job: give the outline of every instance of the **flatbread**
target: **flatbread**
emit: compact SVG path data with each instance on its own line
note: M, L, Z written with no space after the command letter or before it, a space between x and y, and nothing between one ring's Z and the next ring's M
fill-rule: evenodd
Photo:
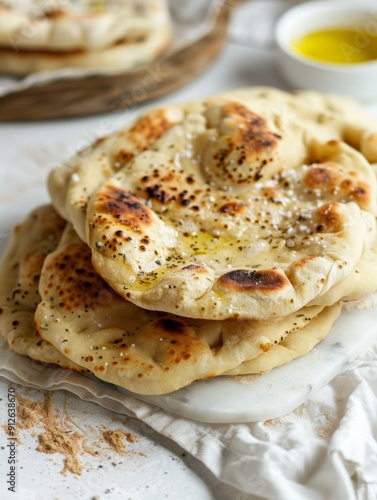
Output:
M35 50L69 52L82 50L89 51L105 49L126 38L133 40L145 36L152 31L158 29L169 30L169 15L166 0L67 0L53 2L49 0L1 0L0 5L0 48L10 48L14 51L37 51Z
M342 309L352 310L354 303L357 308L360 300L367 299L360 304L362 308L368 309L368 297L377 291L377 240L371 247L365 251L352 273L341 282L330 289L324 296L312 301L309 305L319 305L326 306L324 310L307 325L302 329L292 332L280 342L272 347L268 352L262 353L257 357L245 362L223 374L228 376L258 374L269 372L272 369L287 363L311 351L329 332L329 324L337 319Z
M204 101L157 110L142 118L143 149L132 138L136 124L104 139L76 161L53 172L49 181L50 194L59 212L73 224L80 237L91 246L96 270L118 293L139 306L194 317L217 319L251 317L265 321L275 314L284 315L325 294L353 270L364 248L369 246L374 237L377 191L375 175L365 156L341 140L345 138L361 149L365 130L350 123L350 117L340 110L341 99L310 93L294 96L267 88L237 91ZM337 218L339 208L348 230L348 244L340 225L329 229L328 221L323 224L323 217ZM346 247L349 243L354 250L355 236L361 232L365 238L351 258ZM148 120L164 124L156 134L148 135ZM354 219L350 212L358 212L355 202L362 210ZM322 251L325 240L328 253ZM289 110L284 118L284 106ZM317 115L325 109L327 114Z
M163 355L163 347L170 349L169 340L176 346L175 340L185 338L189 326L196 336L186 347L186 354L195 353L195 348L208 342L211 351L196 349L196 355L221 359L234 344L238 354L250 343L255 343L251 351L255 358L245 361L224 374L257 373L271 369L311 350L328 332L340 309L339 304L330 308L306 308L291 317L274 324L227 321L223 322L191 321L169 315L141 310L118 297L95 273L90 264L90 252L69 227L65 230L57 251L46 259L56 280L47 285L46 294L50 303L38 306L37 325L42 335L59 336L59 350L35 332L33 321L35 308L40 299L37 289L41 267L47 253L54 249L65 225L49 205L33 211L21 225L16 228L11 242L1 263L0 276L3 284L1 296L0 330L15 351L39 361L54 363L67 368L84 371L92 370L102 379L100 366L113 356L112 361L131 352L118 341L125 324L135 328L134 334L128 329L128 337L135 343L132 357L125 387L136 391L145 385L138 379L132 381L132 374L143 368L149 354L160 351L156 360L161 366L155 370L164 388L170 371L165 369L173 363L173 380L181 370L187 371L186 362L177 367L176 358ZM92 348L83 368L75 343L82 345L81 351L91 342L104 342L94 352L97 359L91 359ZM107 368L103 378L114 383L120 382L117 370ZM65 299L67 290L69 303L59 305L51 312L54 295L60 301ZM80 364L70 361L61 351L72 349ZM360 268L359 281L364 282L366 277ZM138 328L140 319L145 328L142 333ZM146 339L140 343L141 334L147 332ZM61 337L63 331L69 338L64 342ZM102 351L105 346L111 350L104 355ZM143 346L146 340L146 351L142 355ZM43 270L42 281L48 279ZM97 360L97 371L92 367ZM150 329L158 325L156 332Z
M86 211L88 200L93 191L100 186L111 176L141 152L151 147L165 133L188 114L188 109L176 106L170 106L162 108L157 108L147 112L132 123L129 127L122 129L107 137L97 139L95 143L80 151L66 162L53 169L48 178L48 189L55 208L62 217L73 224L80 237L85 241Z
M187 118L189 114L203 114L209 106L213 108L208 119L216 120L216 104L239 102L264 119L260 122L255 122L253 128L257 138L261 139L266 129L270 131L276 147L272 148L274 162L263 164L263 159L254 163L253 167L259 166L258 172L262 177L270 176L280 168L299 166L307 160L308 154L307 136L323 144L332 139L344 141L363 154L367 160L373 162L377 162L377 122L367 111L351 99L308 91L291 94L274 88L255 87L233 91L205 100L169 105L149 111L134 122L106 138L102 138L86 149L78 152L68 161L53 170L48 181L49 190L54 206L65 219L73 223L80 237L85 240L86 212L87 204L93 191L142 151L153 147L154 143L171 129L171 127ZM242 126L242 118L237 125ZM273 136L274 132L282 138ZM256 139L254 147L259 143Z
M62 68L82 68L109 71L118 73L130 70L140 65L146 64L156 59L169 45L171 36L170 31L165 26L151 31L136 40L126 38L111 46L101 49L88 51L80 51L63 53L42 51L15 51L9 48L0 48L0 72L20 76L39 72L56 70Z
M355 268L345 279L335 285L327 292L322 296L311 301L308 305L316 305L329 306L340 300L344 302L348 302L357 301L377 291L377 239L369 249L365 250Z
M31 212L24 222L15 228L6 252L0 263L0 333L8 343L10 348L19 354L27 356L35 360L54 364L75 370L86 371L67 358L36 332L34 325L34 313L40 298L38 291L39 279L44 259L58 245L65 223L50 206L43 206Z
M142 309L121 298L97 274L90 263L91 253L86 244L81 241L69 226L63 236L58 248L46 258L40 279L40 293L43 301L38 305L35 316L36 327L40 335L52 344L68 358L89 370L99 378L140 394L161 394L173 391L199 380L214 377L266 351L296 330L303 328L322 311L322 307L305 308L274 323L235 320L221 321L193 320L155 311ZM323 321L324 328L330 328L331 322Z
M328 334L332 326L341 313L342 307L340 303L336 303L330 307L325 308L321 313L310 321L303 329L293 332L265 353L262 353L257 357L245 362L222 374L227 376L244 375L252 375L266 373L277 367L290 362L312 351Z
M370 211L360 210L356 194L359 189L343 190L344 179L358 177L354 150L342 143L333 141L324 145L316 144L316 164L286 170L272 178L239 186L238 182L218 185L207 171L213 164L208 157L204 162L195 159L207 157L206 146L213 147L205 129L196 136L197 141L190 141L192 156L177 156L184 147L190 124L185 121L173 128L155 143L155 151L144 152L131 161L92 195L87 208L87 241L93 252L93 264L97 272L121 295L139 306L186 316L209 319L248 318L267 320L277 315L282 316L299 309L315 298L322 295L352 272L364 249L370 246L375 236L375 217ZM374 212L375 189L373 173L368 163L359 155L360 163L369 174L370 182L362 181L361 193L371 199L366 208ZM337 158L348 155L353 156L348 168L346 162L338 163Z
M232 99L251 100L254 111L264 116L272 114L275 124L279 127L298 127L304 134L308 132L322 142L333 139L342 140L363 154L369 162L377 162L377 120L367 109L354 99L334 94L306 90L289 93L271 87L252 87L232 91L226 94L214 97L210 102L215 102L220 98L228 100Z

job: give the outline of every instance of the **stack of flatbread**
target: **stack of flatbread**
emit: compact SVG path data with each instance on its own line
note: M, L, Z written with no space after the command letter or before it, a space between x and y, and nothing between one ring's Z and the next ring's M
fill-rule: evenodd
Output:
M138 65L150 62L163 52L168 47L171 38L170 19L166 0L63 0L0 0L0 72L19 75L62 68L90 68L120 71L126 71Z
M358 300L377 290L376 220L377 210L377 186L373 163L377 161L377 124L361 107L348 99L309 92L290 94L272 88L254 88L232 92L201 101L152 109L126 128L98 141L49 174L48 184L52 205L37 208L16 228L0 267L0 330L13 350L36 359L76 370L88 371L101 379L140 394L164 394L206 378L264 373L310 351L327 335L345 302Z

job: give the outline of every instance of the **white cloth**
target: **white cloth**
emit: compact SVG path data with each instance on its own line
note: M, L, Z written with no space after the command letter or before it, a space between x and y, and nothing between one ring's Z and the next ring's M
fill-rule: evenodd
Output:
M74 372L40 363L18 355L10 351L5 342L0 340L0 375L10 381L48 390L64 389L78 395L81 399L93 402L113 411L137 418L161 434L173 440L189 453L204 463L220 481L233 486L245 493L268 499L280 500L377 500L377 343L311 399L286 416L265 422L245 424L207 424L180 417L120 392L115 387Z

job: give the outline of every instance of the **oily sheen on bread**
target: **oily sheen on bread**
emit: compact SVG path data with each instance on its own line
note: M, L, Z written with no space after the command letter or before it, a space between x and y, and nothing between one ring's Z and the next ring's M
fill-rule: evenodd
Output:
M0 333L8 343L11 349L19 354L27 356L35 360L56 364L63 367L81 371L86 371L70 360L37 333L34 326L34 315L37 305L40 301L38 290L39 280L44 258L58 245L65 223L50 206L43 206L32 211L22 224L16 226L7 250L0 263Z
M374 239L376 206L376 179L370 164L362 153L340 139L352 137L361 151L363 133L338 114L337 100L323 99L331 110L333 120L317 117L308 103L314 98L310 93L292 97L283 92L255 90L236 92L193 104L170 108L142 118L144 124L153 118L165 125L148 137L148 125L141 127L141 135L147 137L140 149L132 137L136 124L96 144L89 153L50 177L50 191L60 213L73 223L79 235L92 248L94 265L98 273L122 296L142 307L193 317L211 319L242 318L268 319L278 314L288 314L321 296L352 272L361 255ZM285 122L277 107L267 106L266 95L278 106L288 106L292 116Z
M58 248L46 258L41 275L40 284L41 302L36 309L35 322L39 334L75 363L89 370L99 378L140 394L161 394L173 391L195 381L214 377L260 355L268 355L269 350L293 332L301 329L304 335L305 327L322 314L323 307L317 306L303 309L276 322L239 321L235 320L221 321L195 320L140 308L120 297L98 275L92 266L90 249L77 236L71 227L67 227ZM316 330L326 335L337 315L333 313L324 315Z
M353 270L365 247L369 246L375 234L374 202L375 194L374 176L367 162L359 155L358 159L369 176L369 182L360 181L362 195L369 198L362 211L358 203L358 189L343 189L344 178L354 173L357 187L359 180L355 161L339 163L338 156L347 156L348 147L340 142L315 145L315 163L285 170L271 178L257 182L229 178L228 185L216 183L212 173L219 163L216 159L218 152L208 151L215 143L213 129L207 130L200 114L175 126L154 144L154 149L140 154L92 194L87 210L87 240L93 252L93 264L99 274L122 296L142 307L167 311L181 315L211 319L244 318L267 319L277 314L284 315L298 309L314 298L323 294ZM249 170L250 160L240 164L235 161L233 171L237 173L237 167ZM195 139L191 141L193 121L196 129ZM331 184L322 178L332 179Z
M377 243L376 124L358 105L346 99L309 92L292 95L273 89L260 88L235 91L192 103L174 104L147 112L129 126L97 141L51 173L48 185L54 207L40 207L16 230L0 271L5 286L0 295L0 328L12 348L41 360L89 372L96 377L139 394L164 394L211 377L261 374L310 351L328 334L344 302L356 301L377 290Z
M156 30L169 30L169 18L166 0L68 0L52 2L51 0L2 0L0 7L0 47L9 48L15 51L42 51L57 52L88 51L105 49L125 39L134 40L141 38Z
M341 308L339 303L327 308L321 306L307 307L275 322L192 320L158 312L146 311L122 299L96 274L90 262L90 251L69 225L64 229L65 224L49 205L33 210L22 224L16 227L12 240L1 263L0 274L3 285L1 299L0 330L14 351L37 360L80 371L90 371L100 378L138 393L159 394L171 391L197 380L218 375L233 375L262 373L304 354L312 349L329 331ZM362 266L357 274L363 282L365 277ZM38 285L44 300L37 305L40 300ZM33 323L36 305L35 328Z

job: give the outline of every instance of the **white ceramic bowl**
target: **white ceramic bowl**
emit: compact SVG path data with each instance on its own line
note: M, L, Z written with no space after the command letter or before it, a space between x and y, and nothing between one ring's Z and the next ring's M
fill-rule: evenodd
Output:
M373 0L349 1L322 0L305 3L292 8L285 13L277 22L275 35L279 53L278 65L283 78L294 88L310 89L347 95L363 100L369 100L377 97L377 60L354 64L335 64L318 62L296 53L292 47L292 42L305 35L316 30L346 27L357 29L361 36L355 38L355 48L359 42L360 49L367 35L377 34L377 2Z

